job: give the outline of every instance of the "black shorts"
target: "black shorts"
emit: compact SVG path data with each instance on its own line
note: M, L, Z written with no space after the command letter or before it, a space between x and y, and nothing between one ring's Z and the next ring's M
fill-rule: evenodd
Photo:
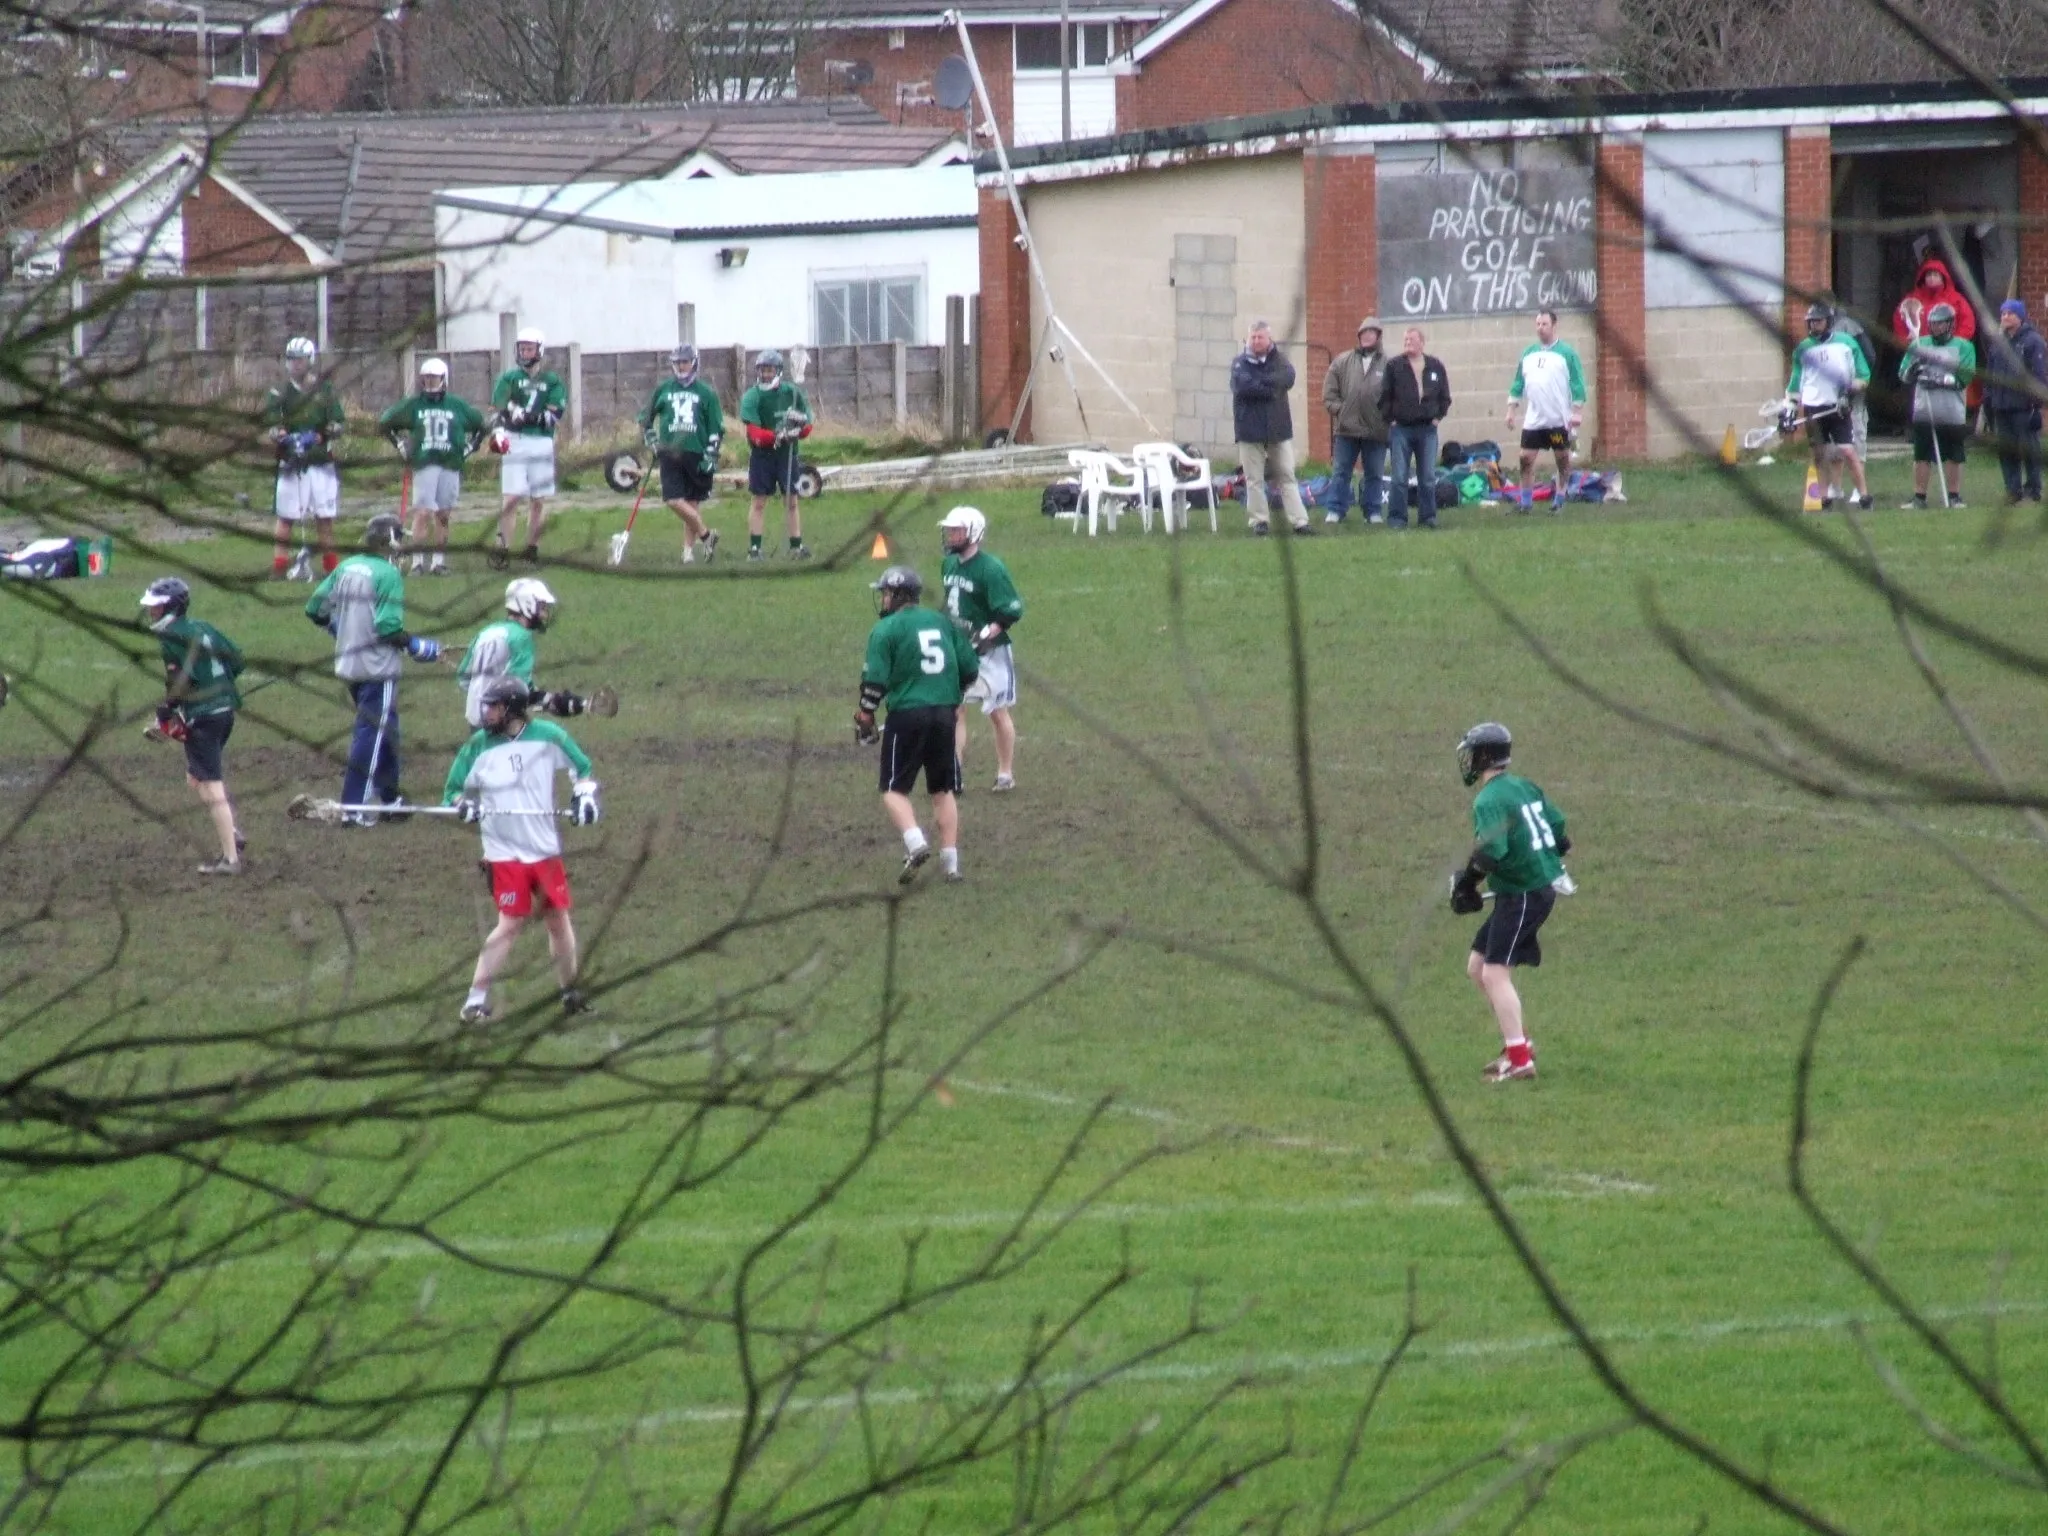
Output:
M1965 425L1935 425L1915 421L1912 425L1913 458L1916 463L1933 463L1937 444L1943 463L1961 463L1965 461L1968 432Z
M1849 409L1845 404L1824 415L1810 416L1806 422L1809 441L1815 449L1831 446L1852 447L1854 442L1854 425Z
M673 453L664 451L656 455L660 473L661 496L664 502L684 501L696 505L708 500L713 492L713 471L701 453Z
M797 440L793 438L779 447L750 447L748 486L750 495L763 496L778 494L795 495L798 458Z
M223 759L225 746L233 728L234 716L232 710L190 717L187 722L187 734L183 743L188 776L198 782L220 782L223 778Z
M892 710L884 721L880 757L879 787L882 791L909 794L914 789L920 769L924 772L928 794L957 792L961 780L955 750L956 708L925 706Z
M1492 910L1476 933L1471 947L1487 964L1513 966L1540 966L1542 957L1537 934L1555 906L1556 894L1551 888L1545 887L1530 892L1495 896Z
M1523 452L1539 452L1544 451L1565 452L1571 449L1571 431L1565 427L1525 429L1521 435L1520 446Z

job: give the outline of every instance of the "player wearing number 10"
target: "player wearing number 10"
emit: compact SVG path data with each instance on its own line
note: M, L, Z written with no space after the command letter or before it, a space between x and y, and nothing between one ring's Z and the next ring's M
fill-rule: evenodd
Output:
M435 539L430 574L447 575L446 554L451 517L461 494L461 470L466 459L482 439L487 426L476 408L448 390L448 366L440 358L428 358L419 366L419 391L391 407L379 419L379 427L405 455L410 475L411 522L410 535L416 546L424 542L430 514L434 521ZM410 568L415 573L422 571L422 553L413 553Z
M1538 933L1552 910L1564 873L1562 858L1570 849L1565 816L1534 783L1510 772L1511 736L1505 726L1487 721L1466 732L1457 749L1462 782L1482 784L1473 804L1475 844L1465 868L1452 877L1452 910L1469 914L1481 910L1480 883L1483 879L1494 893L1494 909L1474 937L1466 971L1490 1004L1502 1035L1503 1051L1483 1074L1490 1083L1535 1078L1536 1067L1512 973L1513 966L1542 964Z

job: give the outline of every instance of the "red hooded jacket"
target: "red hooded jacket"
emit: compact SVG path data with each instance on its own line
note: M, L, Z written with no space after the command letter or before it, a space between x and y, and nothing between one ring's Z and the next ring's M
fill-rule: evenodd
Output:
M1940 258L1930 257L1920 265L1913 289L1895 308L1892 322L1895 337L1902 347L1926 332L1925 311L1942 302L1951 304L1956 313L1954 334L1957 338L1974 341L1977 333L1977 318L1973 307L1954 281L1949 268ZM1930 290L1924 283L1929 272L1937 273L1942 281L1939 289ZM1909 306L1915 306L1910 313L1916 318L1909 318Z

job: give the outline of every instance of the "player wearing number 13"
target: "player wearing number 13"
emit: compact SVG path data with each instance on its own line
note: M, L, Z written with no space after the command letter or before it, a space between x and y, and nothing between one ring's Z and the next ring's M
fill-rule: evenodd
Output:
M1481 880L1494 892L1494 908L1474 937L1466 971L1493 1008L1504 1049L1483 1075L1492 1083L1536 1077L1536 1067L1512 973L1513 966L1542 964L1538 934L1564 885L1563 855L1570 849L1565 816L1534 783L1511 772L1511 737L1505 725L1486 721L1465 733L1457 749L1463 783L1482 785L1474 801L1474 845L1465 868L1452 876L1452 910L1468 914L1482 910Z
M945 615L921 606L922 580L914 568L891 565L873 585L881 617L870 632L854 721L857 740L866 745L881 740L880 787L885 813L904 840L905 858L900 879L907 884L930 856L930 846L909 796L922 769L940 840L941 869L949 880L961 879L958 854L958 762L954 746L957 712L965 691L979 676L979 662L968 636ZM886 705L886 726L877 734L875 712Z

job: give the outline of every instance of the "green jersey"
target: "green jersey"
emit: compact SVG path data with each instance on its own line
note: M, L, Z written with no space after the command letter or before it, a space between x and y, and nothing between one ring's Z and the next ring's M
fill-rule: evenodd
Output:
M299 446L292 450L281 444L279 454L297 466L332 463L330 440L343 430L344 411L328 380L311 378L304 387L291 380L267 392L262 406L265 425L299 437Z
M919 707L958 707L966 688L979 674L979 661L963 631L943 615L931 609L917 606L902 608L879 619L869 635L862 684L883 687L888 710Z
M1965 392L1976 374L1977 358L1973 342L1952 336L1946 343L1924 335L1912 341L1901 361L1898 378L1913 387L1911 418L1914 423L1953 426L1966 425L1968 414Z
M1495 861L1488 885L1496 894L1516 894L1543 888L1554 881L1564 868L1556 848L1567 827L1564 812L1547 802L1539 786L1510 772L1493 777L1479 792L1474 801L1475 851Z
M466 717L473 726L482 727L482 692L499 677L512 676L532 689L536 655L533 630L509 617L485 627L472 642L457 669L457 683L466 690Z
M555 423L567 407L566 388L558 375L545 369L532 374L516 366L502 373L494 383L492 405L506 415L506 425L517 434L552 438L555 431ZM515 411L521 419L511 419Z
M715 392L700 378L686 384L672 377L659 384L638 420L644 431L651 432L658 451L674 454L697 454L715 460L722 439L724 423L721 405Z
M403 602L403 580L395 564L380 556L360 552L345 559L316 586L304 609L309 618L333 631L336 651L335 674L346 681L395 679L401 671L406 639Z
M997 645L1009 645L1007 628L1020 620L1025 608L1003 561L983 549L965 561L952 552L945 555L942 577L948 611L972 636L991 623L1001 622L1006 628Z
M757 384L746 390L740 404L740 419L745 426L779 434L785 429L787 413L795 410L807 424L810 416L810 405L802 389L785 379L772 388L764 388ZM749 441L755 442L754 434L749 432Z
M227 713L239 708L242 702L234 680L244 668L243 656L233 642L210 624L180 616L158 634L165 672L167 699L189 717Z
M1572 406L1583 405L1587 398L1582 365L1575 348L1561 339L1550 344L1534 343L1524 350L1509 388L1509 399L1525 401L1524 427L1529 430L1543 430L1569 427Z
M482 415L466 401L446 391L436 395L414 394L380 415L378 426L386 434L404 433L409 437L408 462L413 467L435 466L459 470L471 450L472 443L486 431Z

